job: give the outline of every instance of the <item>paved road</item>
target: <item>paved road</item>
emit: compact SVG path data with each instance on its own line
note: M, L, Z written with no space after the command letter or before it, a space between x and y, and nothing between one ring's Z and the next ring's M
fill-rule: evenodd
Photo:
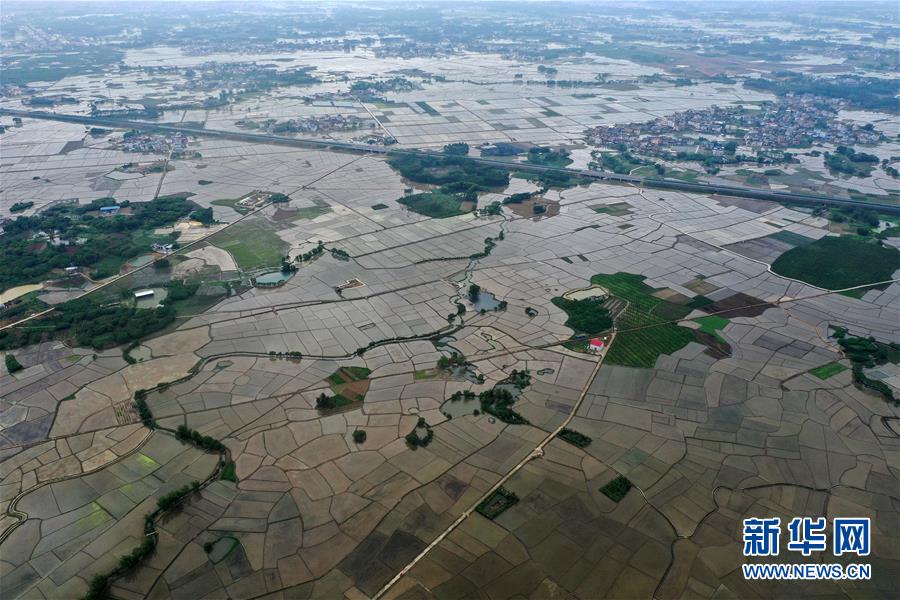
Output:
M649 188L723 195L815 206L858 206L862 204L888 214L900 215L900 205L884 203L862 202L822 195L804 194L756 189L741 186L686 182L678 180L653 178L591 170L582 170L516 163L481 157L468 157L472 161L505 169L515 168L520 171L556 173L618 183L627 183ZM0 108L0 115L51 120L97 126L171 133L180 132L197 136L214 137L249 142L393 156L420 153L420 151L345 142L303 138L294 138L265 134L216 130L170 124L65 114L41 111L26 111Z
M507 482L533 459L540 458L544 455L544 448L565 428L570 424L580 408L602 364L605 353L597 359L594 369L587 380L575 405L559 426L542 439L527 456L520 461L486 492L465 510L443 531L375 594L374 600L378 600L384 597L395 584L401 579L433 549L437 546L472 514L478 506ZM617 334L613 333L607 345L607 351L614 341Z

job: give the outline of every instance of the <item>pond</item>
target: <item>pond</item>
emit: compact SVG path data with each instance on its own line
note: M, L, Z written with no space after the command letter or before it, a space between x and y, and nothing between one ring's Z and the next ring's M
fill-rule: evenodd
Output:
M154 293L153 295L135 299L135 308L142 309L153 309L158 307L167 296L167 289L163 287L153 287L152 289Z
M483 310L488 311L492 311L499 308L500 302L492 293L482 290L473 304L475 311L479 311Z
M473 414L475 410L481 410L481 403L477 394L473 397L466 398L464 397L457 400L447 399L440 407L441 412L454 418ZM507 390L516 401L523 391L513 384L497 384L494 389L499 390Z
M264 287L279 286L292 277L293 273L284 273L280 271L266 273L255 278L256 284Z

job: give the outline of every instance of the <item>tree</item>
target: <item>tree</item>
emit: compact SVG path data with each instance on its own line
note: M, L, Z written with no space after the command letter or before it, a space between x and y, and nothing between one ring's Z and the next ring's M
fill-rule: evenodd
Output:
M6 368L10 374L14 373L23 369L23 367L18 361L14 355L10 354L6 354L5 358Z
M473 303L477 301L480 297L481 289L479 285L473 283L469 286L468 293L469 298Z
M203 225L208 226L214 222L213 214L213 210L210 206L206 208L200 209L194 211L190 214L190 218L197 221L201 222Z
M358 444L362 444L366 441L367 435L365 431L360 429L357 429L353 431L352 435L354 443Z
M448 144L444 146L443 151L446 154L460 156L464 156L468 154L469 150L469 145L465 143L459 142L461 143L454 143Z

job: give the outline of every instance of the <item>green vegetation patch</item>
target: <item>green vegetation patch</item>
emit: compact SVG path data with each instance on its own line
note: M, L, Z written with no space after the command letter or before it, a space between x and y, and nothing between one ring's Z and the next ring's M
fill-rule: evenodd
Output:
M628 174L639 167L646 166L652 166L651 163L635 156L626 151L622 151L618 153L606 152L595 152L594 155L595 160L599 159L599 163L592 163L592 166L599 167L603 170L611 171L620 174Z
M367 367L341 367L326 378L333 393L331 396L323 392L319 396L316 401L316 407L323 410L327 410L344 407L362 401L367 393L369 385L368 377L371 372Z
M454 193L447 193L440 188L429 192L410 195L401 198L397 201L414 212L433 218L445 218L458 216L472 211L463 209L464 197Z
M240 199L235 198L233 199L222 199L214 200L209 203L216 206L223 206L231 208L240 214L247 214L251 210L244 206L240 206L237 204Z
M96 269L95 278L101 278L118 273L121 265L140 254L149 254L154 241L175 242L171 236L155 236L153 232L156 228L167 226L190 213L194 207L187 199L187 194L160 197L148 202L132 203L126 201L118 203L113 198L100 198L87 205L63 204L52 206L33 216L22 216L4 224L4 233L0 238L0 290L19 285L40 281L69 266L76 266ZM118 206L116 214L101 215L100 207ZM54 232L54 240L50 239L49 232Z
M424 111L428 114L432 116L440 116L440 113L426 102L424 101L419 101L415 103Z
M557 437L574 445L580 448L585 448L591 443L592 439L589 437L574 430L568 428L564 428L560 432Z
M565 167L573 162L570 156L570 152L566 150L555 151L551 149L542 147L533 147L529 149L527 156L527 162L540 165L560 168Z
M600 489L600 492L607 496L611 500L616 503L620 502L626 495L633 485L625 476L619 475Z
M483 501L475 508L477 512L488 519L493 520L507 510L519 502L518 496L513 492L509 491L500 486L496 491Z
M867 240L854 237L838 237L828 236L807 245L796 247L779 256L772 265L773 272L783 276L799 280L822 288L834 290L888 280L900 266L900 252L895 248L881 244L880 240Z
M631 205L625 202L619 202L611 204L594 206L590 207L595 212L599 214L608 214L612 216L623 216L632 214Z
M295 220L306 219L311 220L328 213L332 210L331 206L323 200L317 199L313 199L313 206L299 208L289 213L291 216L291 220Z
M604 304L605 298L590 298L579 300L573 300L562 297L556 297L552 299L554 305L566 312L568 318L565 324L576 332L591 335L599 333L612 327L613 320Z
M694 321L701 325L700 330L701 331L715 337L724 343L725 341L718 332L730 323L729 319L714 315L695 318Z
M289 246L273 231L273 227L261 218L254 216L239 222L216 234L210 238L212 244L229 252L242 270L250 270L266 267L278 267L280 263Z
M874 391L879 394L887 401L895 405L900 404L891 387L883 381L872 379L865 374L864 368L872 368L889 362L896 364L900 363L900 344L896 343L886 344L881 343L872 338L851 337L847 335L847 330L841 327L835 327L833 337L837 339L840 346L845 355L852 363L853 380L857 385Z
M779 231L766 237L786 243L796 247L797 246L803 246L815 242L815 239L792 232L788 231Z
M444 155L427 155L423 153L412 153L390 157L388 161L390 166L400 172L403 177L415 182L436 185L452 184L457 187L450 191L460 192L474 186L478 189L505 187L509 182L509 174L506 170L481 164L462 156Z
M14 355L10 353L5 355L5 363L8 373L12 374L19 371L23 369L23 366L19 362Z
M604 287L614 296L628 302L627 308L618 320L619 331L605 358L608 363L635 367L652 368L660 355L672 354L696 339L692 330L667 321L684 317L690 312L690 308L663 300L652 295L656 290L644 283L645 277L626 273L618 273L611 275L597 275L592 278L591 283Z
M369 368L352 366L350 367L342 367L332 374L327 378L329 382L335 385L363 380L367 379L371 372Z
M236 465L233 460L228 460L223 464L220 476L221 479L235 483L238 481L236 474Z
M810 370L809 373L822 380L826 380L835 375L846 370L848 368L835 361L834 361Z
M711 299L702 295L697 295L688 302L685 306L692 309L699 309L710 305L715 302Z
M221 562L231 555L240 544L239 540L231 536L224 536L213 542L209 542L203 546L207 552L210 562L217 564Z

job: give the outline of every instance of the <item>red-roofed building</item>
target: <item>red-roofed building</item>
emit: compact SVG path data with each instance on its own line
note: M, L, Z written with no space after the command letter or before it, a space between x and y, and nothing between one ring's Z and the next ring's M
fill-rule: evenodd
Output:
M592 352L599 352L603 350L606 344L599 338L595 338L590 340L588 346L588 350Z

